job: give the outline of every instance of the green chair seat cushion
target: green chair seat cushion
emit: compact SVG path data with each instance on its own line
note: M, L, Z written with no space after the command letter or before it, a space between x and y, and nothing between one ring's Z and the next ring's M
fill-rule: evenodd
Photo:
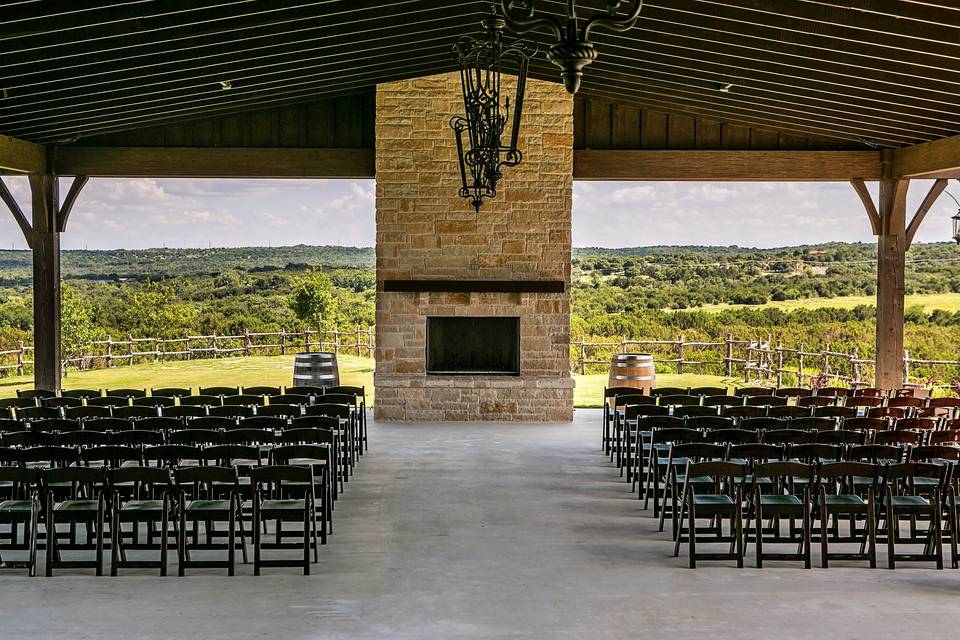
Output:
M304 499L272 499L270 500L264 500L261 504L260 508L261 512L284 511L294 511L298 510L302 511L304 508Z
M143 499L141 500L133 500L123 503L119 509L123 512L160 512L163 508L163 500L153 499Z
M733 501L731 497L726 495L717 494L695 495L693 497L693 504L696 505L715 506L722 505L733 505Z
M929 501L925 498L921 496L904 495L906 496L891 496L891 505L895 507L929 507L930 505Z
M230 510L230 500L194 500L188 502L184 510L189 513L194 512L226 512Z
M714 479L709 476L695 476L689 478L689 484L711 485L711 487L714 483ZM681 485L687 481L687 477L683 474L677 474L677 483Z
M97 500L68 500L55 504L54 511L67 511L71 512L78 511L97 511L99 504Z
M0 513L5 512L11 512L30 511L32 507L32 504L30 500L7 500L0 503Z
M861 497L856 495L843 494L841 495L829 495L825 496L827 506L865 506L865 502Z
M794 495L760 495L760 502L762 506L801 506L802 503L799 497Z

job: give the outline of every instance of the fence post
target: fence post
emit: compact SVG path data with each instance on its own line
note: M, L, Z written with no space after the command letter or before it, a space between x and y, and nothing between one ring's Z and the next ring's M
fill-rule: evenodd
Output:
M334 353L339 355L340 347L340 333L339 329L333 329L334 341Z
M24 375L24 343L22 339L18 341L17 364L17 375L21 376Z
M908 350L904 349L903 377L903 384L905 385L909 383L910 373L910 358Z
M861 367L859 354L857 349L854 349L852 356L853 358L851 362L852 368L852 375L854 386L858 386L861 382Z
M684 336L680 335L677 340L676 346L677 366L677 374L683 374L684 346Z
M804 347L801 342L798 347L798 386L802 386L803 382L804 372L803 374L804 364Z
M127 345L128 364L132 365L134 362L133 354L134 352L134 346L132 334L128 332L127 337Z
M369 358L374 357L374 345L373 341L374 337L374 333L368 326L366 330L367 340L367 354Z
M192 356L193 354L191 336L187 335L184 342L184 348L187 353L187 361L192 360Z
M285 330L281 329L279 337L280 343L280 354L285 356L286 348L286 334ZM306 351L308 352L310 351L309 344L309 334L307 334Z
M585 374L586 347L585 336L581 336L580 352L579 359L580 360L579 365L581 375Z
M156 363L162 361L162 346L163 342L161 338L157 338L155 342L154 361Z
M776 351L777 362L776 379L777 388L781 388L783 385L783 369L784 361L782 340L778 340Z
M733 342L732 335L728 334L726 338L725 357L725 376L728 378L732 377L733 371Z
M829 351L830 347L829 342L825 348L822 352L822 361L821 374L829 374Z
M357 357L361 357L361 328L359 324L356 327L356 340L355 338L356 353Z
M251 340L250 333L247 327L244 327L243 333L244 335L243 352L244 356L249 356L251 351Z
M218 356L217 331L213 330L211 338L212 338L212 343L213 357L215 360Z

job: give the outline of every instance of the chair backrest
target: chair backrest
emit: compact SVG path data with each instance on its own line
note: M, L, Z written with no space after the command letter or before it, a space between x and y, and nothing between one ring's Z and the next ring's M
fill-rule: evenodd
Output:
M698 405L688 405L684 406L675 406L672 412L674 416L687 418L698 417L719 417L717 407L713 407Z
M294 386L285 387L285 393L290 394L306 395L307 396L322 395L324 392L324 388L319 386L305 385L296 385Z
M223 396L222 401L224 405L235 406L239 405L248 407L264 405L265 397L266 396L247 393L242 394Z
M89 406L80 406L78 407L64 407L64 413L66 418L79 418L83 419L92 418L110 418L112 414L109 407Z
M791 419L789 423L789 428L801 430L830 431L837 429L838 424L836 419L829 417L804 417Z
M848 430L863 431L879 431L886 430L890 424L883 418L857 417L855 418L846 418L841 421L841 428Z
M35 420L29 423L29 429L32 431L43 431L63 433L64 432L79 431L81 428L80 420L60 418L48 418L44 419Z
M960 398L954 397L944 397L940 398L932 398L928 399L928 406L936 408L960 408Z
M919 479L928 480L934 480L939 484L941 489L946 485L945 481L949 476L952 467L945 465L940 465L928 462L907 461L901 463L885 465L882 471L883 486L889 488L892 494L914 494L918 493L915 481ZM930 492L930 484L925 482L921 485L924 492Z
M133 421L135 429L140 430L147 430L164 432L182 430L184 422L176 418L167 416L165 417L154 417Z
M103 395L101 390L97 389L73 389L67 390L65 389L60 392L60 396L75 398L86 399L99 397Z
M242 390L243 395L264 396L276 396L281 394L281 390L279 386L254 386L248 387L244 386Z
M810 408L802 406L792 405L781 405L779 406L770 406L767 413L769 417L790 418L801 418L810 416L811 412Z
M809 408L818 407L823 407L838 406L838 397L834 396L806 396L797 399L797 406Z
M615 407L620 408L630 404L637 405L655 405L657 401L657 397L636 393L637 389L632 389L632 393L626 393L618 395L614 397Z
M30 494L30 489L38 486L40 482L40 473L38 469L31 467L26 467L18 465L12 466L0 466L0 482L11 483L12 486L8 488L7 493L15 497L21 495L25 497Z
M883 406L879 407L870 408L866 414L870 417L885 417L897 419L906 418L909 412L908 408L896 407Z
M742 486L745 482L748 471L748 465L734 462L709 460L700 462L688 462L685 471L686 478L711 477L714 481L714 490L719 491L722 485ZM698 485L698 493L706 491Z
M908 453L908 459L911 461L960 461L960 447L944 444L931 444L911 447Z
M190 396L192 393L192 388L166 387L164 388L155 388L151 389L150 395L154 397L160 397L177 398L185 396Z
M107 389L105 395L110 396L133 398L143 397L146 396L146 389L122 388L118 388L116 389Z
M244 418L239 421L238 426L241 429L253 429L278 431L287 427L288 423L284 417L272 416L252 416L254 417Z
M193 418L188 420L187 425L189 429L212 430L228 429L232 428L237 424L237 420L227 417L209 416Z
M199 498L212 495L212 485L233 485L235 489L239 487L239 477L236 467L226 466L202 465L204 466L190 466L178 467L174 469L175 483L184 490L191 489L192 497ZM202 452L198 452L198 456L202 456Z
M852 431L840 429L837 430L817 432L816 442L831 444L862 445L866 442L867 432L861 431Z
M57 444L58 438L55 433L47 432L35 432L25 431L6 432L2 434L2 441L4 446L9 447L28 447L51 446Z
M142 397L133 398L132 403L135 406L166 407L175 405L175 400L173 397L157 396L148 396Z
M802 387L781 387L775 391L774 395L786 397L805 397L813 395L813 389Z
M280 404L257 407L256 415L259 416L291 418L304 415L300 405L293 404L289 405Z
M754 387L741 387L734 390L735 395L740 397L751 396L765 396L770 394L772 390L771 388L752 386Z
M841 461L839 462L822 462L819 468L818 475L823 481L828 481L831 486L827 487L825 482L819 482L820 486L830 489L829 493L852 493L857 485L853 481L854 476L860 479L872 479L872 483L876 489L880 466L869 462L849 461Z
M102 396L89 398L85 399L88 406L113 407L121 407L130 405L130 399L127 397L111 396Z
M276 438L273 432L262 428L238 428L227 431L222 434L222 442L225 444L270 444L274 443Z
M39 399L41 406L58 408L77 407L83 407L83 401L77 398L52 396Z
M0 408L29 408L38 406L37 400L34 398L0 398Z
M884 398L873 396L852 396L846 399L845 406L850 407L858 407L871 408L880 406L884 403Z
M102 467L70 466L60 466L46 469L40 474L48 492L52 486L59 483L70 483L74 486L71 494L75 497L80 487L87 487L92 491L98 489L104 489L107 485L107 473Z
M92 418L83 420L83 426L84 430L88 430L106 432L116 432L132 430L134 426L131 420L122 418L102 417Z
M160 415L164 417L172 417L176 418L191 417L198 417L207 415L207 411L204 406L178 405L179 406L165 407L160 408Z
M727 448L725 445L705 442L679 442L671 445L669 451L668 457L672 461L687 459L696 461L717 460L722 460L726 459L727 453Z
M310 397L306 395L293 394L272 395L268 399L270 405L306 405L310 404ZM342 394L324 394L319 398L326 398L328 402L333 401L329 398L337 398L344 404L354 405L355 400L353 396Z
M239 395L241 392L239 387L233 386L211 386L207 387L199 387L199 394L203 396L220 396Z
M76 448L63 446L51 445L42 445L25 448L21 452L21 458L24 463L48 463L50 467L68 466L75 465L79 460L79 454Z
M713 395L711 396L704 396L701 403L705 406L718 407L729 407L742 406L745 398L731 395Z
M142 447L159 445L164 442L164 437L162 431L142 430L130 431L112 433L109 437L112 444L127 446Z
M794 461L774 461L770 462L763 462L755 464L752 469L752 477L755 488L761 480L773 480L775 488L783 493L795 494L809 490L814 480L816 466L812 464ZM798 487L796 483L798 479L805 481Z
M760 438L760 432L755 430L736 428L726 428L722 429L713 429L706 432L703 437L704 441L711 443L736 445L746 443L752 443L759 442Z
M166 441L171 444L178 444L194 446L216 444L220 443L222 432L217 430L209 429L202 429L188 428L167 434Z
M928 441L930 444L953 443L960 443L960 429L944 429L946 430L935 431L928 434Z
M852 418L857 416L857 409L853 407L835 406L826 406L822 407L815 407L813 410L813 417L829 417Z
M697 395L681 394L671 394L667 395L659 395L659 406L698 406L701 402L701 396Z
M919 445L923 443L924 436L921 432L909 431L883 430L875 433L873 439L873 444L897 445Z
M113 416L124 418L145 418L158 417L159 413L157 407L153 406L121 406L113 408Z
M347 419L351 417L352 411L352 407L347 405L340 404L318 403L311 406L307 406L304 411L305 415L310 415L329 416L343 418Z
M788 405L788 398L774 395L758 395L756 396L746 396L745 401L745 405L750 406L759 406L763 407Z
M639 431L650 431L654 429L665 429L669 428L676 429L686 429L688 431L693 431L693 429L686 428L686 424L683 419L670 416L661 415L663 416L646 416L638 418L637 427Z
M884 398L888 396L890 392L888 389L882 389L874 387L863 387L853 390L850 395L876 397Z
M15 392L18 398L39 398L56 397L56 392L44 389L19 389Z
M698 442L702 441L702 433L694 429L668 427L662 428L652 429L651 443L655 445L673 443L685 443Z
M892 428L896 430L927 431L931 431L938 428L940 421L935 418L904 418L895 420Z
M887 445L873 444L871 445L861 445L849 447L845 455L846 459L852 461L868 461L874 463L884 461L899 461L905 458L905 451L904 447L893 445Z
M82 431L67 432L59 434L58 442L61 446L78 447L90 447L107 445L114 442L110 433L88 430L80 430Z
M49 407L30 406L32 407L14 408L15 413L17 418L24 420L33 420L58 418L62 417L61 408Z
M224 417L241 418L253 416L255 413L253 406L249 405L229 404L225 404L221 406L215 406L209 407L209 416Z
M80 455L82 462L88 466L92 463L99 462L109 467L119 467L125 462L133 461L138 463L142 462L142 449L138 447L134 447L121 445L101 445L103 446L88 447L80 450Z
M819 396L840 397L847 397L852 394L849 389L838 387L823 387L817 389L815 395ZM865 393L860 395L866 395Z
M284 483L295 483L304 489L307 496L312 496L314 489L313 467L284 464L272 464L250 468L250 477L256 493L264 485L272 485L277 492L282 492ZM252 526L259 526L258 522Z
M179 398L179 402L181 406L217 406L222 404L222 400L221 396L217 395L199 394L201 395L192 395Z
M844 447L840 445L821 443L803 443L791 445L788 450L788 456L794 459L810 463L825 461L838 461L842 458L844 451Z
M690 395L709 396L726 396L728 391L727 387L700 386L700 387L691 387L688 392Z
M280 441L285 444L333 444L334 439L334 435L332 431L328 429L308 427L285 429L280 435Z
M753 442L751 443L735 444L730 447L728 455L731 460L744 460L751 464L762 462L778 460L782 460L785 454L785 450L783 446Z
M199 460L201 453L200 448L195 446L174 444L163 444L143 448L143 457L144 461L155 461L159 466L166 465L177 466L184 460Z
M670 412L668 407L645 404L631 404L623 406L624 419L629 421L646 416L668 416Z
M23 421L13 418L0 418L0 432L23 431L27 430L27 425Z
M805 430L788 428L789 429L775 429L763 431L762 442L770 444L783 445L801 444L813 442L816 436L814 432Z
M288 428L317 428L338 430L340 425L339 418L323 416L303 416L292 419Z
M653 387L650 392L650 396L679 395L686 395L689 389L685 387Z
M271 457L273 465L288 465L292 463L291 461L302 461L296 464L310 465L330 461L330 449L328 446L319 444L285 444L273 448L271 452Z
M684 426L691 428L704 430L711 429L734 429L735 423L733 419L716 415L710 415L708 416L699 416L687 417Z
M739 418L758 417L764 416L766 410L764 407L739 405L737 406L724 407L721 412L722 417L723 416Z
M317 396L313 399L315 404L340 404L347 405L351 407L355 407L355 397L349 394L343 394L325 393L322 395ZM296 404L304 404L303 402L299 402Z
M926 403L926 399L915 397L904 397L892 397L887 400L887 406L891 407L912 408L916 408L923 407Z
M361 399L365 397L365 387L361 386L345 385L340 385L338 386L324 387L324 393L329 394L341 394L352 395ZM291 387L286 388L286 393L294 393L291 389Z
M786 428L790 423L783 419L768 417L744 417L737 421L738 428L752 430L760 430L779 429Z

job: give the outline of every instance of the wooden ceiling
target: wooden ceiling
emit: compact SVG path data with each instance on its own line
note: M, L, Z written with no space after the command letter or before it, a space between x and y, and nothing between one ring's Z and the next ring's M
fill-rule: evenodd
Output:
M65 144L94 135L296 104L369 91L376 83L455 70L449 49L458 35L476 30L490 3L482 1L364 0L276 1L256 0L137 0L121 3L103 0L26 0L0 4L0 133L30 141ZM647 0L636 28L622 34L596 33L600 59L586 69L581 96L804 137L843 141L843 148L899 148L960 133L960 4L925 0ZM538 53L530 75L559 82L559 72ZM539 8L559 14L566 3L561 0L537 0ZM583 11L604 6L606 0L581 0ZM547 37L538 35L543 51Z

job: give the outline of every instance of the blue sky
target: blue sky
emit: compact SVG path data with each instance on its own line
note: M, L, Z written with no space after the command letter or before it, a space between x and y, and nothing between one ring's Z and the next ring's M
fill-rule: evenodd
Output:
M63 248L118 248L231 246L309 244L336 244L372 246L374 239L374 184L372 180L202 180L92 179L79 198L62 241ZM730 245L769 247L833 241L874 241L860 201L847 183L657 183L577 182L574 189L573 238L575 246L631 246L665 244ZM950 219L957 207L945 194L927 216L916 241L946 241L951 237ZM26 248L25 242L11 216L0 209L0 247ZM913 181L908 204L913 211L928 190L930 181ZM29 203L26 178L7 178L8 183L20 202ZM960 187L949 187L960 198ZM60 188L65 194L67 181Z

